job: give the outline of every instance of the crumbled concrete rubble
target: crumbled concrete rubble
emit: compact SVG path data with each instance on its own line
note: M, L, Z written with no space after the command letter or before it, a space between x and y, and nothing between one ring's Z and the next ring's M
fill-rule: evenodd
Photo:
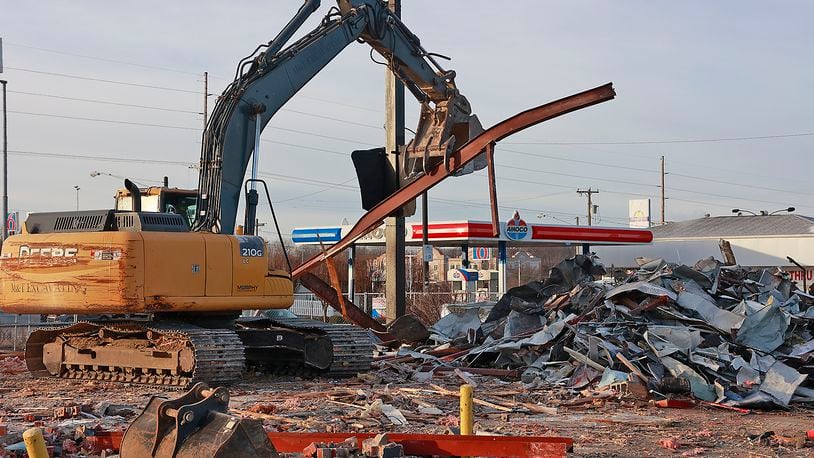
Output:
M677 437L678 453L693 453L709 456L734 456L744 454L744 448L757 456L773 456L785 450L798 454L789 441L798 440L811 428L810 415L793 404L789 411L777 411L751 415L689 403L680 409L674 400L669 404L644 400L617 387L600 390L590 386L577 391L560 384L542 387L510 377L474 374L463 370L435 371L431 379L418 381L412 379L417 363L400 362L392 358L380 361L381 368L352 378L331 380L247 374L245 379L231 388L230 413L260 420L269 432L383 432L445 434L458 428L459 385L470 382L474 387L475 430L480 434L573 437L576 456L630 456L653 455L663 437ZM81 382L53 379L35 379L25 373L0 374L0 456L24 456L19 451L22 431L33 426L41 426L52 449L66 457L114 455L109 436L124 430L133 418L122 412L129 408L139 413L153 394L175 399L179 392L159 392L156 388L94 381ZM84 414L70 419L54 419L55 409L76 404ZM803 439L802 446L809 447L813 441Z
M722 408L751 409L787 409L789 405L814 403L814 384L808 376L814 368L808 361L814 351L814 298L797 288L781 269L749 269L737 266L726 266L710 257L690 266L678 265L659 260L642 260L640 268L619 285L595 281L605 271L596 258L577 256L555 265L547 279L511 289L495 304L481 304L476 308L461 308L461 313L447 315L429 328L430 338L424 346L405 347L381 361L382 367L410 373L412 380L425 380L440 372L472 373L519 378L528 387L560 387L580 398L586 389L598 392L618 390L652 400L687 397ZM490 311L485 319L481 319L484 307Z

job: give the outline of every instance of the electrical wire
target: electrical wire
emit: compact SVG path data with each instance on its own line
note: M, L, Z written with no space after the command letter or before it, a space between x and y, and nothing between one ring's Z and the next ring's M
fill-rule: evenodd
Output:
M733 199L734 200L755 202L768 203L782 205L787 205L787 202L752 198L739 196L728 195L719 193L707 192L672 186L669 187L671 192L679 191L692 194L703 195ZM658 188L661 186L655 185L649 185L640 183L602 178L559 173L519 167L507 166L503 165L498 167L537 173L551 174L584 179L590 179L598 181L604 181L641 186L654 187ZM513 181L521 181L514 178Z
M384 126L377 126L375 125L356 122L338 118L301 111L285 108L278 110L280 111L287 112L304 115L311 117L328 120L344 123L346 124L375 129L380 131L384 130Z
M155 110L191 114L203 114L200 112L188 110L183 110L161 107L114 102L101 100L63 96L51 94L38 93L21 91L9 90L8 93L20 94L25 95L42 97L66 100L88 102L108 105L129 107Z
M105 100L83 98L31 92L17 91L7 91L9 92L24 95L85 102L145 109L201 115L204 113L191 110L184 110L161 107L116 102ZM345 124L375 129L381 131L384 127L329 116L317 114L304 111L286 108L283 108L278 111L297 114L320 119L328 120Z
M43 157L67 159L127 163L138 163L145 164L182 166L188 168L195 164L190 162L155 159L139 159L132 157L117 157L96 155L55 153L20 150L9 150L10 155L20 156ZM355 176L338 183L261 171L259 175L282 181L313 186L324 186L325 188L309 194L315 194L333 189L338 190L358 192L358 187L346 184L355 180ZM437 204L443 204L455 207L486 208L491 204L440 198L433 198L432 201ZM583 216L577 213L561 212L533 208L498 205L500 209L516 210L530 212L540 212L554 215ZM721 204L671 197L672 200L720 208L731 208L731 205ZM278 201L281 202L294 201L308 195ZM603 217L609 220L616 219L623 221L625 217ZM606 193L616 193L611 191L602 190Z
M724 184L752 189L756 189L800 195L814 196L814 193L807 192L803 190L789 189L784 189L761 186L756 184L751 183L747 184L727 181L723 181L717 178L714 179L716 184ZM693 176L672 171L668 173L668 175L701 181L705 181L713 180L710 178Z
M158 66L131 62L112 59L68 52L33 46L16 43L11 43L7 42L4 44L8 46L35 50L50 53L82 58L104 62L150 69L170 72L184 74L200 76L202 74L189 71Z
M660 144L706 143L717 142L746 141L788 138L803 137L814 136L814 132L804 132L802 133L795 133L753 136L695 139L657 140L616 141L602 142L603 141L591 142L586 141L564 142L544 142L538 141L516 142L510 142L507 144L520 145L637 145Z
M514 154L562 161L611 168L648 173L660 173L660 171L641 168L627 166L584 160L563 158L555 156L537 153L533 153L503 148L498 146L501 152L502 151Z
M43 71L6 66L5 69L37 74L62 77L83 80L128 86L177 92L184 93L188 93L200 95L200 91L196 91L177 88L128 82L124 82L112 80L75 75Z
M8 110L8 113L47 117L105 123L150 127L196 131L201 131L201 128L197 127L178 126L163 124L157 124L96 118L90 118L84 117L31 112L12 110ZM283 131L304 135L345 142L370 146L378 146L377 144L365 142L357 140L320 134L294 129L275 126L267 126L268 129Z
M139 126L183 130L199 131L202 129L199 128L161 124L144 123L140 122L124 121L114 120L108 119L90 118L74 116L61 115L46 113L25 112L25 111L8 110L8 113L21 114L26 115L46 117L75 120L87 121L114 124Z
M646 187L654 187L658 188L659 186L645 183L621 180L617 180L609 178L594 177L555 172L536 169L532 169L525 167L520 167L505 165L497 165L498 168L508 169L529 172L554 175L575 178L586 179L623 184L627 184Z

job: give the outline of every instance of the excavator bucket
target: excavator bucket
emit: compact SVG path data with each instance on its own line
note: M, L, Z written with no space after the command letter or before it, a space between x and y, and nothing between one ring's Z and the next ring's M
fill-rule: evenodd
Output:
M158 396L153 396L143 411L128 428L122 439L120 454L121 458L136 458L151 457L155 458L242 457L274 457L279 456L259 421L235 417L228 414L229 393L227 389L222 387L211 389L204 383L198 383L188 392L176 399L169 400Z

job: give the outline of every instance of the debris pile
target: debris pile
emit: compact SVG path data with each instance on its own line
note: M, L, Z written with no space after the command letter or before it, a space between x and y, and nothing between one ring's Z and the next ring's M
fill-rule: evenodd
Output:
M13 374L18 374L26 372L27 368L24 360L20 356L16 355L12 355L10 356L0 356L0 374L10 375Z
M787 408L792 403L814 403L814 390L808 377L814 368L808 361L814 350L814 298L798 289L782 269L754 269L726 265L710 257L691 266L668 263L663 260L641 261L640 268L618 285L594 280L605 271L595 258L580 255L555 265L547 279L511 289L496 303L482 303L459 307L429 328L427 344L406 348L378 360L382 368L408 374L412 380L426 380L439 373L453 372L466 381L474 374L519 378L528 387L561 387L588 400L603 396L602 392L622 393L641 400L669 400L671 408L689 395L697 403L732 409L764 409Z

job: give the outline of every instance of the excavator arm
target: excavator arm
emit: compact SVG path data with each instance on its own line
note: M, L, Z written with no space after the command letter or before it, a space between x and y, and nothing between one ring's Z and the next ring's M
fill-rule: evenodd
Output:
M203 136L200 165L199 190L194 230L233 234L244 176L262 130L281 107L349 44L357 40L366 42L385 58L388 66L405 84L423 106L416 137L408 147L408 154L425 158L446 156L482 130L468 103L455 87L454 72L444 70L402 22L380 0L338 0L339 8L326 16L318 27L288 47L284 47L293 34L319 6L319 0L308 0L274 40L258 48L253 55L240 62L235 79L225 90L216 104Z

